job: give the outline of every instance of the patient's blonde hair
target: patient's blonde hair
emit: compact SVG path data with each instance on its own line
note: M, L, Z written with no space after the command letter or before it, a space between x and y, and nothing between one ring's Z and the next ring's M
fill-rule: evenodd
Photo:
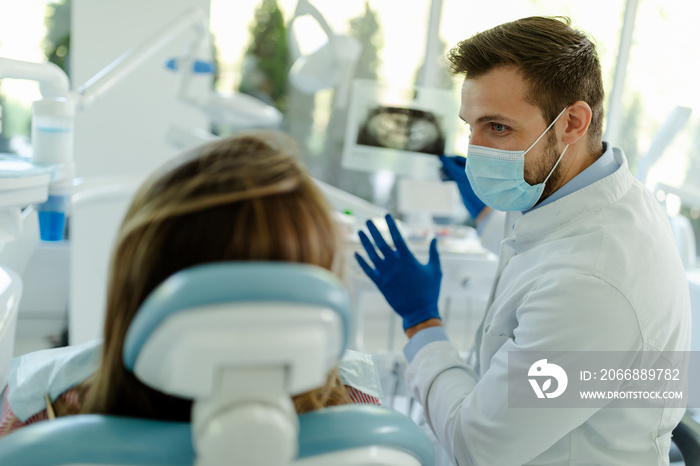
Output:
M122 361L123 344L128 327L143 301L165 279L179 270L199 264L220 261L285 261L311 264L337 272L340 253L340 241L330 207L299 161L294 141L281 133L269 131L254 131L242 133L198 148L174 166L151 177L136 194L121 226L112 259L109 278L103 352L99 371L87 382L90 387L81 411L85 413L98 413L171 420L190 420L191 401L170 396L145 386L124 368ZM300 412L350 401L334 370L326 386L296 397L294 402Z

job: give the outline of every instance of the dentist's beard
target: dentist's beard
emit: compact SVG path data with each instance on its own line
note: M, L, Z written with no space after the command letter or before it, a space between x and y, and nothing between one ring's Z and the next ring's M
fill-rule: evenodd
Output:
M564 167L567 165L563 157L548 180L547 178L549 173L557 162L561 154L558 150L557 145L556 134L552 131L546 138L546 144L544 151L540 160L533 169L528 170L527 163L524 172L525 181L532 185L544 182L547 179L543 192L537 203L541 202L552 194L560 187L559 184L564 175Z

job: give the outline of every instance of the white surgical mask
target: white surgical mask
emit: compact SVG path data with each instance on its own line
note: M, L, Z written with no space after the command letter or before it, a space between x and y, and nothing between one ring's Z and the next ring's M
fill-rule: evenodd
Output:
M558 165L569 146L565 147L555 164L543 182L532 186L524 180L524 157L540 140L547 133L566 110L566 107L554 120L528 149L523 151L510 151L469 144L465 168L471 187L479 198L487 205L493 209L501 211L524 211L533 207L541 197L546 183Z

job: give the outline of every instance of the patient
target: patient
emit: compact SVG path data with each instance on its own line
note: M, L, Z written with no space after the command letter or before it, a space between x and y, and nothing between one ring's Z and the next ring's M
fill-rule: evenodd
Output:
M222 261L283 261L310 264L338 273L341 261L341 245L331 209L297 158L295 142L281 133L269 131L256 131L243 133L200 147L157 172L137 192L121 226L110 269L103 343L97 371L60 395L43 410L22 421L13 414L6 389L0 428L0 436L27 424L51 417L82 413L94 413L189 422L192 402L156 391L141 383L122 363L123 344L129 325L146 297L166 278L181 270L198 264ZM294 397L295 410L300 413L329 406L358 402L378 403L378 397L344 384L335 368L323 387Z

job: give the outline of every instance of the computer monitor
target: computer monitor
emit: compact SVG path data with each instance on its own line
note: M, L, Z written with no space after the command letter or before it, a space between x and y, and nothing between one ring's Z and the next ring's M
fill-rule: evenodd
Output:
M437 156L443 154L454 154L454 142L458 123L459 99L454 90L437 89L418 86L407 88L388 87L369 80L354 80L350 102L342 162L342 166L347 169L370 172L389 170L400 176L422 180L439 180L440 163Z

